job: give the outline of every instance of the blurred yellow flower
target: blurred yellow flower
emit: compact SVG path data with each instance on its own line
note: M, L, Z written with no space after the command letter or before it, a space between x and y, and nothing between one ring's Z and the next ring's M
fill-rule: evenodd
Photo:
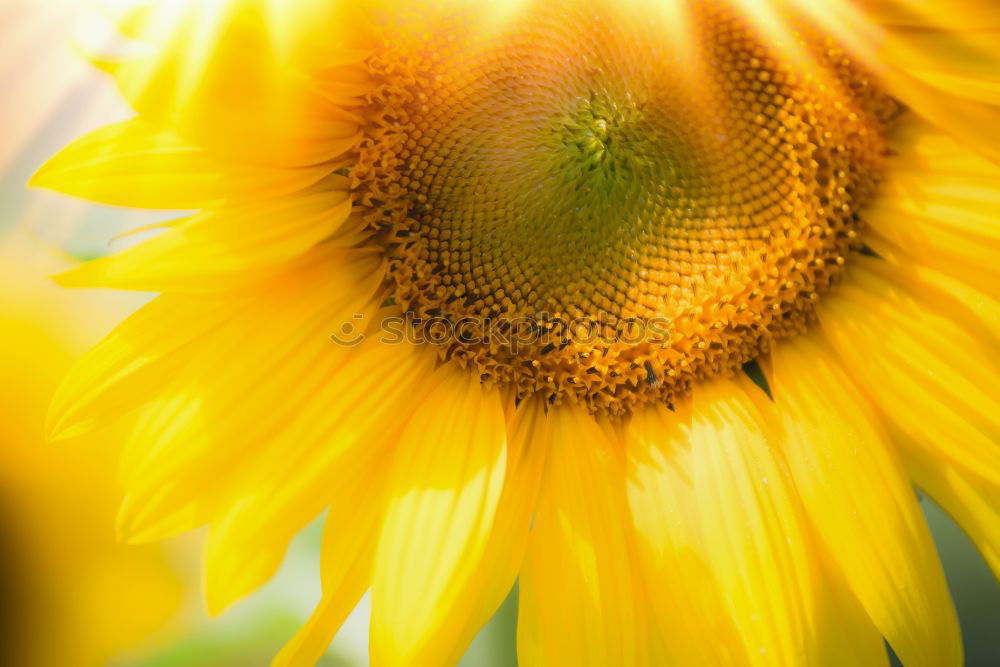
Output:
M685 0L323 1L156 2L124 19L121 30L142 43L129 57L94 59L112 75L138 115L71 143L36 175L35 184L118 206L194 210L150 240L62 275L62 283L164 292L88 353L58 393L53 431L62 438L132 414L137 419L122 460L127 491L118 526L130 540L153 540L209 523L205 586L210 609L219 611L272 576L293 534L327 507L322 599L309 622L278 656L277 665L315 662L364 591L371 588L373 665L450 665L519 579L519 658L525 665L886 665L885 638L907 666L961 665L961 638L945 581L911 485L925 489L960 522L995 570L1000 564L997 335L998 237L1000 19L988 0L931 3L900 0Z
M53 262L25 255L25 245L14 249L9 244L0 249L3 272L0 278L0 398L4 410L0 429L0 588L3 592L0 614L3 631L0 663L22 667L80 667L106 665L112 657L140 645L170 618L180 601L181 587L165 550L154 545L135 547L119 544L114 533L114 517L120 497L115 478L117 448L107 434L54 444L45 443L44 430L46 413L56 386L74 359L95 337L88 334L95 322L109 323L115 311L98 305L88 309L50 283L40 268L54 269Z

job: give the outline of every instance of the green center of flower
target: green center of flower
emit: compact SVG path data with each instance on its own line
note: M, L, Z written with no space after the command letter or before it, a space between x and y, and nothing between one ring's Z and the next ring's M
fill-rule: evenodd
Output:
M628 193L654 190L656 182L667 188L681 180L684 163L689 160L683 154L683 141L671 131L669 119L657 118L656 109L625 94L620 101L612 91L593 92L600 87L596 80L586 95L571 102L576 106L567 113L557 113L549 126L545 128L552 156L553 173L575 188L574 192L586 196L592 194L613 203L629 206L631 199ZM608 212L588 209L596 217Z

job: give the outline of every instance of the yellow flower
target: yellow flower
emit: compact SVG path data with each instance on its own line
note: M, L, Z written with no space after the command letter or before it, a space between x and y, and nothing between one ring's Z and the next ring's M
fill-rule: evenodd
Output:
M0 252L5 272L0 277L0 371L4 380L2 388L3 420L0 432L0 616L3 631L0 663L22 667L98 667L122 652L138 648L173 615L180 601L181 586L164 550L156 545L128 546L117 543L113 526L118 497L114 478L116 452L108 438L86 438L54 445L45 443L44 424L49 400L72 361L95 337L84 334L98 320L107 323L113 310L97 306L86 310L48 283L38 264L52 270L51 263L26 258L25 249L5 243Z
M318 657L363 593L371 589L373 665L452 664L518 579L520 594L518 650L524 665L886 665L883 636L907 666L961 665L961 637L944 579L911 485L927 491L960 522L995 570L1000 564L997 335L998 237L1000 21L990 2L680 0L424 1L241 0L155 6L127 17L122 30L144 42L130 58L102 61L138 115L76 141L41 170L35 184L120 206L195 210L150 240L62 275L62 283L164 292L86 355L56 397L55 434L73 434L129 413L138 420L122 462L128 490L119 528L131 540L152 540L209 523L206 569L208 607L219 611L272 576L293 534L326 508L322 597L313 616L275 662L307 665Z

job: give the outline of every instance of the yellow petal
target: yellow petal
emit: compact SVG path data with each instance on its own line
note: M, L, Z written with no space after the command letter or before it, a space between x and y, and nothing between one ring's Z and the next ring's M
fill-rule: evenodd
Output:
M822 581L816 569L816 555L801 522L799 506L766 437L762 418L741 387L732 381L720 380L696 386L693 396L690 436L693 493L708 571L725 596L726 607L744 647L747 665L824 664L822 652L825 642L814 616L820 604Z
M923 70L917 70L912 73L916 78L939 90L948 94L995 106L1000 106L1000 82L995 79L994 73L958 73Z
M338 496L335 489L350 488L350 480L368 478L373 468L383 469L401 429L418 405L413 397L432 388L429 378L436 359L436 351L405 344L391 346L373 338L324 374L323 384L302 404L250 466L234 472L241 482L236 505L226 509L221 519L213 525L206 558L206 591L210 609L219 610L256 588L273 575L291 539ZM256 565L233 572L233 560L253 552Z
M168 366L176 367L184 356L192 354L188 344L207 335L246 306L245 300L202 300L167 295L156 298L121 323L103 340L81 357L64 379L56 393L50 412L49 435L51 439L67 438L92 429L95 425L108 422L154 396L160 387L155 383L143 381L143 373L162 373L162 377L168 377ZM163 327L164 322L177 323L172 327Z
M910 449L903 453L904 464L914 483L934 499L958 524L972 540L996 577L1000 578L1000 488L966 473L942 458L917 449Z
M1000 116L1000 107L958 94L955 90L936 86L933 79L921 78L928 70L953 75L967 75L977 72L992 74L1000 63L1000 50L997 46L995 20L976 20L991 14L987 3L970 0L947 10L914 2L908 11L901 8L901 3L867 2L811 2L800 0L793 4L807 14L832 36L847 47L853 58L863 62L877 79L880 86L905 106L995 161L1000 160L1000 142L992 130Z
M994 483L1000 482L1000 449L995 446L1000 427L1000 380L996 371L996 352L992 347L924 303L921 295L855 264L850 270L849 280L821 303L819 314L824 336L837 352L844 367L886 416L894 437L907 444L920 447Z
M245 504L238 503L232 508L227 508L224 518L211 526L206 544L202 570L204 599L208 614L214 616L223 612L227 607L240 598L255 590L269 580L279 568L287 550L291 535L282 535L266 543L255 543L231 537L233 533L240 530L233 525L248 514Z
M115 255L86 262L58 277L57 281L66 286L104 287L150 291L212 292L232 289L267 277L282 270L282 264L304 253L334 233L347 219L351 211L349 192L339 190L295 195L207 212L172 226L162 234Z
M890 661L884 639L872 622L864 608L845 582L842 574L829 558L821 558L824 586L824 593L816 615L820 625L820 653L825 664L834 667L842 665L852 665L876 667L889 667ZM817 545L816 552L822 552L821 548Z
M120 466L123 470L125 493L117 518L117 532L121 540L134 544L158 540L196 527L208 521L219 497L232 493L229 478L211 481L216 459L211 457L215 443L202 419L199 401L190 394L179 393L155 400L141 409L127 438ZM134 459L141 461L150 455L162 457L170 463L155 476L147 480L133 473ZM196 467L201 474L178 475L176 471ZM208 457L204 462L198 458L203 452Z
M253 0L222 3L172 3L155 9L138 25L133 21L133 34L148 45L143 52L108 65L126 99L142 115L156 123L169 126L198 143L235 158L261 164L316 165L340 156L360 140L359 120L314 87L319 63L310 62L308 51L321 51L330 65L324 69L326 77L335 79L334 67L363 59L366 51L359 49L357 36L365 32L366 22L354 21L351 32L335 23L345 3L295 3L276 12L266 3ZM327 41L324 48L316 49L316 38L306 39L306 35L322 34ZM361 95L347 101L356 109L365 105Z
M857 388L838 367L830 351L809 338L801 337L777 345L772 353L773 375L772 388L791 476L816 531L849 585L905 665L962 665L962 648L958 624L934 545L909 482L889 446L889 438L858 395Z
M1000 27L997 14L990 2L979 0L957 0L948 3L948 11L944 12L931 3L915 2L911 0L871 0L865 3L865 13L884 25L924 28L954 29L958 30L979 29L990 27Z
M664 405L654 404L635 413L626 431L628 496L633 524L636 530L638 559L656 617L658 630L674 665L707 665L730 664L746 660L743 647L724 606L723 594L714 585L705 559L694 495L689 406L681 404L684 416L668 411Z
M283 369L275 355L279 349L293 350L295 344L306 343L306 348L320 355L349 350L330 341L330 336L338 333L343 325L358 326L371 320L369 311L384 270L380 259L370 251L320 248L285 267L287 271L264 284L211 297L168 295L155 299L127 319L81 359L64 380L53 402L50 433L55 437L73 434L112 420L127 411L164 394L172 382L190 392L213 382L223 383L226 373L267 372L256 360L265 358ZM261 349L253 364L226 364L218 374L219 360L231 357L236 350L257 345ZM299 329L282 323L276 313L285 313L290 321L300 322ZM312 362L308 355L301 355L306 367ZM289 342L289 332L301 338Z
M961 326L971 334L985 341L1000 339L1000 299L991 296L959 279L937 270L927 267L898 248L883 246L878 249L879 257L875 258L860 256L853 258L852 262L891 282L903 286L908 292L921 294L922 300L925 304Z
M641 581L637 580L629 536L623 465L600 425L577 406L565 405L550 409L549 417L546 469L521 579L518 630L518 663L530 667L549 665L615 665L626 666L646 663Z
M370 584L377 540L384 512L385 466L374 465L366 475L344 480L345 484L334 489L332 495L333 504L326 519L321 550L322 597L308 620L272 661L272 667L295 667L318 663L339 629Z
M274 453L274 448L296 423L292 419L321 394L353 348L335 344L330 338L343 321L352 322L353 312L370 319L377 306L377 288L381 281L381 260L368 252L335 253L267 286L244 309L193 345L191 351L170 351L149 364L127 362L128 351L122 354L125 369L96 395L86 391L80 400L66 399L71 411L105 421L126 407L139 407L141 417L124 451L122 469L132 517L122 517L122 525L144 533L143 523L154 520L153 505L180 506L211 494L231 496L261 462ZM290 462L297 450L316 441L298 437L286 445L279 462ZM165 488L171 491L171 504L160 504ZM86 367L74 381L74 388L90 372ZM220 363L220 359L248 359L248 363ZM282 471L272 463L270 473ZM130 389L132 404L123 390Z
M201 527L207 524L218 510L216 495L221 495L213 492L211 498L198 498L192 501L190 491L175 483L164 484L163 492L150 498L140 496L135 502L128 494L123 498L116 520L115 530L118 541L133 546L160 541Z
M104 127L73 142L52 158L34 175L29 184L100 202L120 206L156 209L197 209L229 197L255 197L286 194L316 183L329 169L280 169L255 167L219 160L202 149L187 143L169 130L155 128L144 120L134 119Z
M465 633L455 645L464 649L505 599L519 574L527 547L530 528L542 479L546 449L548 422L545 415L546 401L539 397L528 399L519 406L508 427L509 437L506 475L493 526L483 559L479 566L478 589L469 589L468 594L475 596L473 609L465 623Z
M954 85L954 80L933 75L971 76L991 76L1000 64L1000 50L997 46L997 30L975 29L964 30L891 27L885 32L881 43L877 45L875 59L882 84L894 96L919 115L993 161L1000 161L1000 146L995 133L990 130L1000 118L1000 107L979 95L968 95L963 87Z
M379 539L372 585L371 653L373 665L445 664L461 653L456 644L474 601L465 592L466 587L478 585L479 565L489 540L506 471L507 443L502 405L497 389L481 387L478 374L449 363L438 370L439 379L404 430L394 454L390 476L386 514Z
M885 179L873 201L865 207L864 216L871 230L866 235L866 241L877 253L891 255L894 249L902 250L920 263L961 279L996 297L1000 278L1000 232L995 222L1000 213L1000 200L997 196L997 186L1000 182L1000 167L922 121L907 119L893 132L893 148L896 154L888 160Z

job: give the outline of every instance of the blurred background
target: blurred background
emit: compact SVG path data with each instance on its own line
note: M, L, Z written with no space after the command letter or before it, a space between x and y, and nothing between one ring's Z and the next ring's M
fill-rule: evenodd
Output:
M152 213L109 209L26 188L25 183L45 159L70 140L107 123L129 116L109 80L88 65L80 54L114 38L107 17L82 0L0 0L0 359L0 663L4 665L82 667L263 666L309 614L319 594L318 559L321 519L296 539L277 578L218 618L208 618L202 606L199 569L203 535L190 535L162 544L138 547L116 544L114 526L118 492L115 482L116 437L114 433L51 444L44 442L44 419L51 395L72 360L150 296L90 290L69 291L56 287L48 277L69 265L114 251L121 232L173 217L169 212ZM922 498L960 615L969 666L1000 666L1000 587L961 531L930 501ZM461 664L478 667L515 666L516 595L512 595L471 646ZM333 666L367 665L367 599L345 624L322 664Z

